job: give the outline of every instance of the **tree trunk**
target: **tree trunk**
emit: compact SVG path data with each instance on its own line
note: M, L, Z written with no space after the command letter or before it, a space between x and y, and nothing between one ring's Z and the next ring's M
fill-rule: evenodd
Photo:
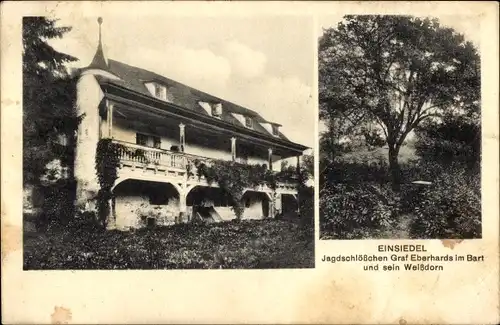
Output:
M397 147L389 146L389 171L390 173L392 186L393 190L399 191L400 190L401 178L401 172L398 160L399 148Z

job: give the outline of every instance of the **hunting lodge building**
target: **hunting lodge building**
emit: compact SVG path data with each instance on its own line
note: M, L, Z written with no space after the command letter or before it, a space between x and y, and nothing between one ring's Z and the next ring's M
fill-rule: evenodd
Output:
M216 182L210 184L191 169L195 168L194 161L202 161L208 164L215 159L262 165L277 171L283 159L295 157L298 165L305 146L291 142L280 130L280 124L266 120L256 112L200 91L150 71L105 58L99 29L99 42L96 53L90 65L80 70L77 86L77 111L83 118L78 128L74 170L77 183L77 203L88 206L99 189L95 166L96 148L100 139L108 139L129 149L121 152L119 158L118 177L113 185L108 227L126 230L143 226L151 217L145 221L144 215L156 215L153 222L157 224L169 224L190 221L197 217L211 222L233 219L235 215L231 208L230 194L219 188ZM274 217L278 212L293 213L298 210L296 182L279 183L274 191L265 185L246 189L243 196L245 208L242 219L252 219ZM142 157L129 153L141 149ZM99 28L102 22L99 18Z

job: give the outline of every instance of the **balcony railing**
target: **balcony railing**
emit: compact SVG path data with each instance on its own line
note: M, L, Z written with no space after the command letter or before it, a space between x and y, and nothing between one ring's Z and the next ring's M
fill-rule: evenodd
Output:
M114 142L123 145L127 150L120 150L120 160L132 162L139 164L151 164L163 166L180 169L185 169L188 163L194 161L195 159L204 160L209 160L209 158L200 156L192 155L181 152L172 151L163 149L152 148L126 142L114 140Z
M120 150L120 160L123 162L127 162L136 165L155 165L161 168L162 167L169 169L175 169L185 171L188 164L190 164L195 170L194 161L196 160L208 163L214 159L206 157L179 152L143 146L117 140L112 141L125 147L124 150ZM296 185L296 182L289 181L285 182L279 182L278 188L290 188ZM241 163L244 162L236 160Z
M139 164L152 164L165 166L182 169L186 167L187 161L187 157L182 153L176 152L153 148L149 148L133 144L119 142L127 148L127 150L120 150L120 159L126 161L133 162Z

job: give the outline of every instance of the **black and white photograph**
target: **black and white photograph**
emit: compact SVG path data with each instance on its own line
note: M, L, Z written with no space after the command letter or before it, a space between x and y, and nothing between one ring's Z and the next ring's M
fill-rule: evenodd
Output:
M229 16L203 17L152 16L147 18L97 14L93 16L31 16L22 18L23 120L23 264L24 270L101 269L253 269L314 267L314 158L316 110L313 103L314 53L310 50L315 38L312 18L299 16L233 17Z
M320 239L465 239L482 238L481 198L481 63L479 49L480 24L477 18L457 15L428 16L390 15L343 15L336 17L322 17L320 38L318 43L320 143L319 171Z
M499 3L482 1L3 1L0 13L1 181L2 322L12 324L499 324L500 277L499 98Z

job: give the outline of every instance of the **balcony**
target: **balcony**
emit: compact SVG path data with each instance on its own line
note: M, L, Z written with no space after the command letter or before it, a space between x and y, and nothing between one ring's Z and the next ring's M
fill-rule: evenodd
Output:
M208 184L203 176L198 179L195 165L195 161L203 162L208 164L216 159L169 150L153 148L116 140L112 142L119 144L126 149L120 151L120 166L119 177L146 179L157 181L167 180L184 181L193 185L214 186L218 186L215 184ZM297 182L288 181L277 183L277 191L284 193L295 193L297 190ZM265 186L261 186L255 190L265 191L271 191ZM246 163L242 160L235 160L240 163ZM191 173L188 176L188 165Z

